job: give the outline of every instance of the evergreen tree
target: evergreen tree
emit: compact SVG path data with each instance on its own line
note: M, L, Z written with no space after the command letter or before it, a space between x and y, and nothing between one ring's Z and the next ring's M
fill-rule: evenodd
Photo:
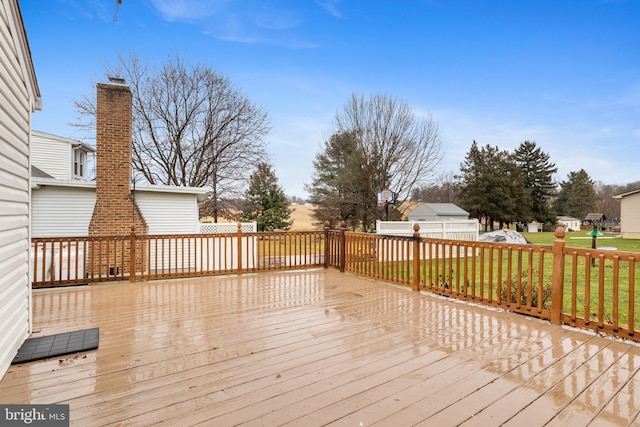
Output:
M314 170L312 177L312 184L305 187L310 194L310 202L316 206L314 217L321 225L328 221L331 228L336 228L342 220L352 228L356 228L364 214L370 209L369 204L373 202L368 199L376 196L369 193L367 183L362 174L365 167L359 159L357 152L357 142L353 133L349 132L335 133L325 142L324 147L316 156L313 162Z
M581 220L585 218L587 214L595 208L596 194L593 182L585 170L581 169L579 172L570 172L568 175L568 180L560 183L561 188L555 201L554 208L557 214L571 216Z
M469 212L471 216L480 220L486 215L483 197L487 190L484 179L485 171L485 165L484 160L475 140L474 140L469 151L466 156L464 161L460 166L461 175L458 176L458 184L461 207Z
M292 226L292 221L290 218L292 211L288 206L288 202L285 194L282 188L278 185L276 176L271 166L267 163L259 163L254 173L250 177L249 186L245 193L245 200L240 217L241 221L256 221L258 231L288 230Z
M460 200L461 206L474 217L484 221L486 229L493 228L494 222L499 222L501 227L505 224L511 223L527 217L527 200L529 193L524 184L522 174L513 157L508 151L503 151L498 148L487 145L480 149L474 140L471 147L461 167L461 174L458 181Z
M556 218L550 206L550 200L555 194L555 185L553 181L553 176L557 171L555 164L550 162L549 154L542 152L535 142L527 141L523 141L514 153L515 162L519 167L523 176L525 188L530 189L530 196L527 205L530 209L530 218L523 217L520 221L525 222L532 219L542 223L548 223L555 224Z

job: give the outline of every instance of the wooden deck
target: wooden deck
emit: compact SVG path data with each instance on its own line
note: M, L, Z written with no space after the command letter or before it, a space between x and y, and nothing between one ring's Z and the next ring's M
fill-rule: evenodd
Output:
M493 426L497 425L530 426L637 425L640 421L640 347L518 315L465 304L329 270L301 271L124 284L112 284L34 291L34 337L92 327L100 327L100 348L94 351L11 367L0 383L0 403L69 403L72 426L117 425L201 425L390 426Z

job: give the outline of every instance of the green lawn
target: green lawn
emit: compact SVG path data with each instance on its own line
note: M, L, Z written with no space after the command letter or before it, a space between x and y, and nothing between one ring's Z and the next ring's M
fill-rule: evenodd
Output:
M590 270L589 278L587 278L587 271L584 259L579 258L575 259L576 267L572 268L573 259L567 256L565 266L565 289L563 307L565 312L570 312L570 307L575 306L577 316L584 316L594 320L601 316L607 321L611 321L614 310L614 283L618 283L617 294L618 303L616 308L618 312L619 320L622 324L628 324L630 307L629 293L630 275L633 274L634 300L630 303L634 308L634 322L636 326L640 326L640 263L635 262L632 269L627 261L620 261L617 271L618 275L614 274L613 261L609 260L605 261L605 268L600 270L598 260ZM640 239L625 239L606 232L596 240L597 248L610 248L624 252L640 253ZM592 240L587 231L565 233L566 247L587 248L592 248ZM554 233L549 232L541 233L522 233L528 240L535 244L552 245L555 239ZM545 272L545 283L550 283L550 270ZM575 273L576 290L571 289L572 277ZM598 284L602 282L602 290ZM585 283L589 283L588 290Z
M597 238L597 248L610 247L614 247L620 251L640 253L640 239L626 239L618 237L614 234L604 232L602 236ZM592 240L587 231L580 231L578 232L567 232L565 238L566 245L572 247L587 248L591 248ZM534 244L552 245L555 239L554 232L539 232L537 233L520 233L526 238Z

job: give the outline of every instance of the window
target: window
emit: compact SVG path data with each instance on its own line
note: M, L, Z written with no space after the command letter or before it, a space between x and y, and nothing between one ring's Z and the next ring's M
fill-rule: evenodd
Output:
M86 178L86 173L87 153L84 151L79 149L75 149L74 152L73 173L75 178Z

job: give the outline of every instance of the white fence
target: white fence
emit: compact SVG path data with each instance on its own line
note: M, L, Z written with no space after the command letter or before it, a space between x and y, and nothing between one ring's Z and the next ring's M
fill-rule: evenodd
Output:
M238 269L238 252L239 248L237 236L222 235L218 236L211 235L183 238L179 236L171 236L156 240L151 240L149 246L149 259L152 263L151 270L155 272L214 271ZM242 247L242 268L247 269L255 267L256 263L257 236L245 236L241 237ZM184 258L184 254L189 255ZM161 260L156 264L156 260Z
M455 240L478 241L479 235L479 224L477 219L470 220L429 221L376 221L376 233L381 235L400 236L412 236L414 224L418 224L420 228L419 232L421 237Z
M200 234L213 234L230 233L234 233L238 231L238 223L200 223ZM251 222L241 223L241 232L246 233L257 232L257 222Z

